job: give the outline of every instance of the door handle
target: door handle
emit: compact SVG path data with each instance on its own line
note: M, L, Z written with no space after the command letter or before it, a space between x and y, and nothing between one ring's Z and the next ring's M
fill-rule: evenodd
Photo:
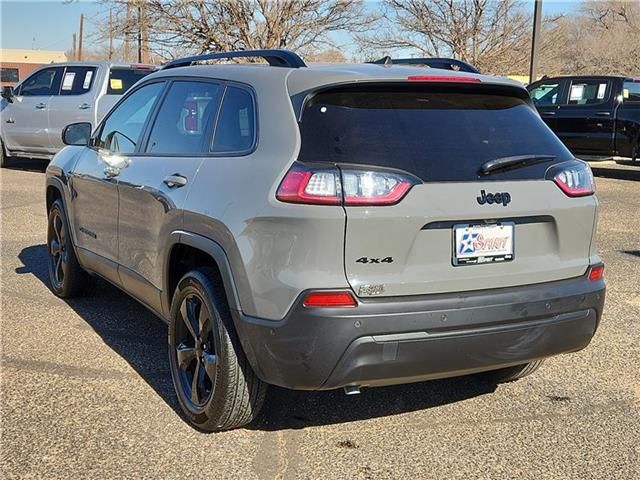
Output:
M556 114L556 112L552 111L548 111L550 112L542 112L541 115L544 116L555 116Z
M120 169L112 166L106 166L103 171L106 177L108 178L112 178L118 176L120 173Z
M6 123L10 124L14 124L15 123L15 119L11 118L8 118L6 121Z
M599 112L596 112L595 115L598 116L610 116L611 114L611 112L607 111L603 111Z
M88 109L92 106L91 105L87 103L82 103L84 104L79 105L79 109L84 110Z
M47 105L43 103L40 103L35 106L36 109L41 110L46 109Z
M187 178L179 174L174 174L166 177L163 181L169 188L177 188L187 185Z

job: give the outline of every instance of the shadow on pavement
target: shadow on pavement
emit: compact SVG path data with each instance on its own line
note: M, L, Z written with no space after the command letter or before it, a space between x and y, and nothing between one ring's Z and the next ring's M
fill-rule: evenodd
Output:
M493 392L497 386L479 376L470 376L459 378L363 390L360 395L346 396L341 390L321 392L294 391L275 387L270 387L262 413L248 428L269 431L335 424L422 410L471 398ZM119 289L103 281L98 281L94 292L86 297L67 300L67 304L99 335L106 344L122 357L177 414L184 418L175 395L168 366L166 326L161 320ZM24 266L15 269L17 274L33 274L48 287L47 254L45 244L25 247L18 256Z
M12 157L6 160L7 164L5 168L16 170L29 171L44 173L46 169L49 162L48 160L44 160L28 158L18 157Z
M640 181L640 166L635 166L635 168L624 168L613 166L598 166L597 164L591 163L590 165L595 176L600 177L614 179L636 181Z

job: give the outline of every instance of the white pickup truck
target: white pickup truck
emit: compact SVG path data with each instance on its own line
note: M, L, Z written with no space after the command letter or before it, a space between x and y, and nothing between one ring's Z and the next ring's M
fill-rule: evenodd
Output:
M128 89L139 80L156 69L153 65L141 64L121 64L106 62L70 62L47 65L33 73L13 89L3 87L0 108L0 166L5 167L8 157L17 156L34 158L49 159L64 146L61 139L61 132L66 125L77 122L90 122L94 127Z

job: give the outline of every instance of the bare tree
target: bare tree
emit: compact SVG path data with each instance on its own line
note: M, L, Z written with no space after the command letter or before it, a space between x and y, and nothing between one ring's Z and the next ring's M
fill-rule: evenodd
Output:
M612 74L633 75L640 74L640 65L637 61L640 56L640 1L606 0L584 2L577 14L560 20L556 24L556 47L541 58L541 69L548 74Z
M528 49L530 42L530 15L523 10L521 3L515 0L384 0L386 20L375 35L360 38L364 43L382 50L409 50L427 56L451 56L471 63L486 71L497 73L505 73L526 63L529 54Z

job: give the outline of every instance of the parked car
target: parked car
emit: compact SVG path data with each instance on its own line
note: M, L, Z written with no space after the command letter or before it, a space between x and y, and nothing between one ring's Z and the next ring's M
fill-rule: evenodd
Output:
M0 112L0 165L4 167L7 157L16 156L49 159L64 146L61 139L61 132L66 125L76 122L88 122L93 126L97 125L106 112L114 105L125 92L139 80L155 70L155 66L139 64L119 64L104 62L72 62L61 64L51 64L36 71L14 88L3 88Z
M541 121L525 88L505 79L443 70L366 64L307 67L292 51L270 50L211 54L174 61L132 87L89 137L89 124L68 125L63 138L72 145L58 153L46 170L50 289L63 299L81 293L89 275L98 275L124 290L168 323L169 365L180 405L191 422L202 430L230 429L250 422L261 408L267 383L300 390L344 389L355 394L363 388L485 372L497 381L513 381L537 369L545 357L586 348L599 325L604 299L603 265L595 245L597 203L590 166L574 157ZM191 65L200 61L263 56L271 65Z
M640 80L621 76L569 76L545 78L528 86L533 102L545 122L574 154L586 159L613 158L620 160L628 159L634 162L639 162L640 144Z

